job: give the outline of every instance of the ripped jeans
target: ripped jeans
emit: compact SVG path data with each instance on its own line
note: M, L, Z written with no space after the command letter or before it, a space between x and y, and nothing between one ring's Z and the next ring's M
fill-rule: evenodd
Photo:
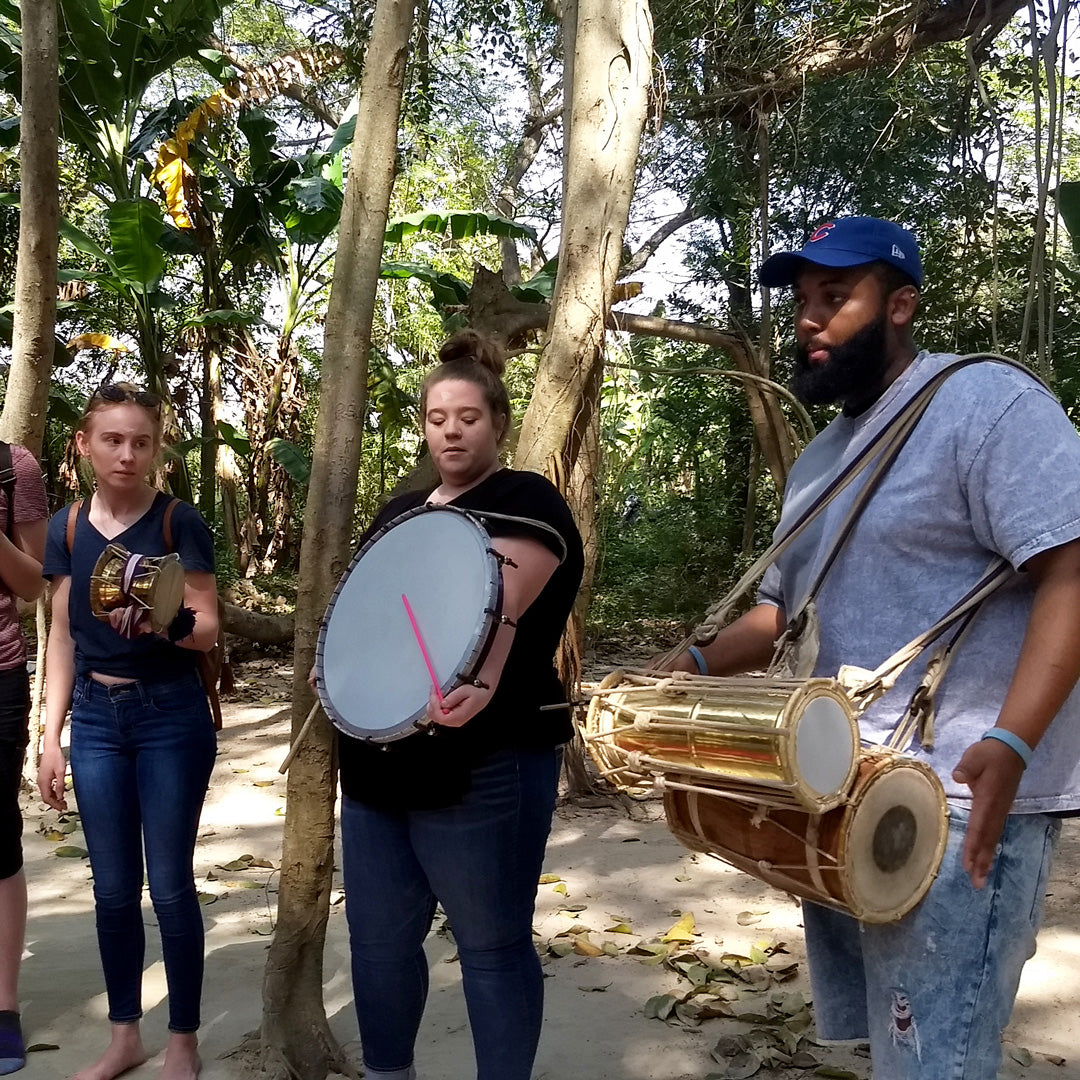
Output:
M976 891L960 863L968 811L950 806L949 838L939 874L923 902L896 924L862 925L848 915L805 901L802 907L818 1035L823 1040L870 1040L874 1080L993 1080L1002 1059L1001 1035L1011 1015L1023 965L1034 953L1054 848L1060 831L1060 821L1044 814L1010 815L986 887Z

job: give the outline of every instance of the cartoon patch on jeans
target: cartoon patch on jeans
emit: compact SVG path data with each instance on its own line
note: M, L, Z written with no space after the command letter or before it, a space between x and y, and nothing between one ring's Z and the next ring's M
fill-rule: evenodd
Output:
M921 1061L921 1049L917 1027L913 1014L910 999L905 991L893 988L892 992L890 1033L892 1041L895 1046L913 1050L917 1059Z

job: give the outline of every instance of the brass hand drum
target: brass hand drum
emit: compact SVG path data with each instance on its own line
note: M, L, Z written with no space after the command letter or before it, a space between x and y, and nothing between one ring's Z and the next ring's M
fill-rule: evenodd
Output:
M93 615L107 622L110 611L134 603L148 611L153 632L159 633L167 628L176 616L182 603L185 580L184 569L176 552L161 557L133 554L120 544L110 543L105 549L95 565L90 581L90 602Z

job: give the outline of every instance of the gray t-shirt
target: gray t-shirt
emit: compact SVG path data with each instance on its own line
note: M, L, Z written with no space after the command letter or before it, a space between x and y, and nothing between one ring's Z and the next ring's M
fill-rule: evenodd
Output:
M1080 438L1057 401L1030 377L1001 363L985 362L965 367L946 380L865 509L817 597L822 639L815 674L834 675L843 663L874 669L892 653L935 623L980 577L998 553L1018 569L1034 555L1080 537ZM995 723L1015 668L1034 593L1022 573L993 596L979 612L938 693L933 751L914 744L909 752L931 764L952 802L970 803L970 790L952 781L951 771L966 748ZM922 352L869 411L855 418L839 416L802 452L788 477L781 530L951 356ZM1080 692L1071 695L1041 741L1023 777L1014 812L1080 809ZM809 530L766 572L758 599L795 612L833 535L862 483L860 478L838 496ZM862 740L880 743L895 726L924 670L930 649L907 669L893 689L859 718Z

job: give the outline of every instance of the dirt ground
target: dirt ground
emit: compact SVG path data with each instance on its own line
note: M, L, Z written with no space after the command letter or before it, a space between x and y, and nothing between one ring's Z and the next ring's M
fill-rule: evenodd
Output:
M564 806L558 811L537 899L536 941L545 963L547 1006L535 1080L718 1080L723 1077L870 1077L865 1050L815 1045L798 906L790 897L705 856L686 851L667 831L657 801L646 801L631 808ZM262 967L275 918L278 860L286 789L278 768L287 748L287 666L263 659L243 666L238 694L230 701L196 855L196 874L205 904L207 962L201 1039L207 1080L251 1075L235 1048L259 1022ZM88 862L75 851L83 844L76 817L67 822L26 797L26 848L31 907L22 982L24 1029L35 1050L21 1076L31 1080L66 1078L96 1057L107 1039L106 1008L95 942ZM1080 1080L1080 892L1080 825L1067 821L1036 958L1027 966L1007 1043L1003 1079ZM416 1059L420 1080L466 1080L475 1073L453 941L438 929L429 940L433 983ZM333 1030L349 1051L357 1053L341 888L334 892L326 947L325 1002ZM147 902L148 952L144 979L145 1035L149 1047L160 1052L166 1037L165 985L152 911ZM781 1046L801 1066L751 1069ZM127 1075L139 1080L156 1077L159 1057ZM710 995L690 994L707 977Z

